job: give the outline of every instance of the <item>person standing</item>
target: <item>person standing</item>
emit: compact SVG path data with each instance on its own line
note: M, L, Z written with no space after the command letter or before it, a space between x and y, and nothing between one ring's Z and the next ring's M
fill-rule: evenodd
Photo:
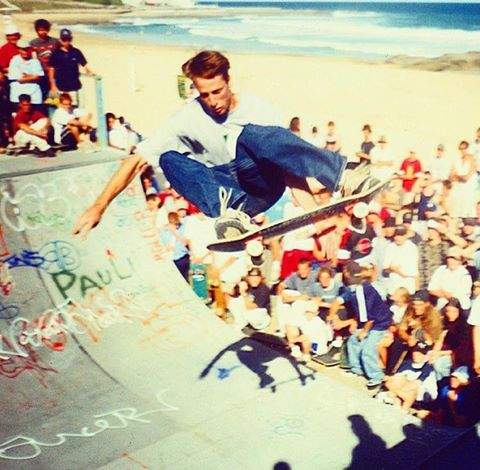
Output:
M82 85L80 79L80 71L82 70L88 75L94 75L88 65L87 60L81 50L76 48L72 44L73 38L72 33L69 29L63 28L60 32L60 36L59 47L54 50L51 55L49 72L50 86L52 93L57 94L64 92L75 92L81 89Z
M56 50L60 45L58 39L54 38L49 35L51 25L49 21L45 19L39 19L34 22L34 27L37 34L37 38L31 40L30 45L36 55L36 57L40 62L44 71L44 75L40 81L40 85L42 92L43 100L47 97L50 89L49 76L50 64L50 60L54 50Z
M12 23L5 25L6 43L0 47L0 71L7 73L11 59L19 53L19 49L17 44L21 37L20 33L17 26Z

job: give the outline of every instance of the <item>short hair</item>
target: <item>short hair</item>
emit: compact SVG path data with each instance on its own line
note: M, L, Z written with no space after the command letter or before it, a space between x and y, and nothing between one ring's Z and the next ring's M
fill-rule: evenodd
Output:
M318 272L318 276L319 278L321 274L324 273L328 274L331 277L333 277L333 273L331 269L329 267L323 266L325 267L320 268Z
M314 133L318 132L318 130L317 126L313 126L312 129L312 133Z
M114 119L116 118L114 113L108 112L106 113L105 114L105 119L107 120L112 118Z
M69 93L61 93L59 97L59 100L60 102L68 100L68 101L72 102L72 99Z
M310 260L306 258L301 258L298 262L298 266L303 265L309 265L310 267Z
M365 124L362 129L362 131L365 131L372 132L371 126L369 124Z
M44 29L48 31L50 31L51 27L51 23L48 20L44 19L37 19L34 23L34 27L37 32L40 29Z
M327 124L327 126L334 126L335 125L334 121L329 121Z
M156 194L151 193L146 196L146 200L148 201L155 200L159 202L160 202L160 200L159 196L155 193Z
M31 103L31 96L27 94L20 94L18 98L19 102L23 102L26 101L30 103Z
M169 212L167 218L168 218L168 222L174 224L179 224L180 222L180 218L177 212Z
M185 76L191 79L200 78L210 79L220 75L228 82L229 80L229 73L230 64L228 59L222 54L216 51L207 50L199 53L190 59L182 65L182 70Z
M466 146L467 149L469 147L469 143L467 141L463 140L459 143L459 147L462 146Z

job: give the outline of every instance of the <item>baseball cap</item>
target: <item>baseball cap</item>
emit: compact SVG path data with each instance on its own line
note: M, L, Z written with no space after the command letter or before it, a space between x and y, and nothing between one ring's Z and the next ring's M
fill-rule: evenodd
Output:
M404 214L402 219L403 221L403 223L411 223L413 219L412 213L408 212Z
M188 210L188 207L189 205L187 201L183 199L179 199L175 201L175 208L177 211L180 210Z
M405 227L401 226L397 226L394 233L394 236L405 236L407 233L407 229Z
M450 376L458 378L461 382L467 383L470 377L467 366L460 366L450 374L452 375Z
M439 224L436 220L432 219L429 219L427 222L427 228L432 229L439 231L438 228L439 228Z
M72 34L71 30L67 28L62 28L59 35L60 39L72 39Z
M367 204L363 202L358 202L353 208L353 215L357 218L362 218L366 217L369 213L369 208Z
M430 295L428 291L424 289L423 289L415 292L411 297L411 302L416 301L429 302L430 300Z
M443 144L439 144L437 147L437 150L444 150L444 146Z
M27 49L32 47L29 43L29 42L23 39L20 39L17 44L17 47L21 49Z
M263 245L259 240L250 240L246 245L246 251L249 256L253 257L257 257L261 256L264 250Z
M10 23L5 26L5 30L4 31L5 35L9 35L20 34L18 27L13 23Z
M454 246L452 247L450 247L447 252L447 258L453 258L459 260L461 260L463 255L463 251L460 247Z
M350 261L345 265L344 270L349 275L354 278L359 278L361 274L363 269L362 268L358 263L354 261Z

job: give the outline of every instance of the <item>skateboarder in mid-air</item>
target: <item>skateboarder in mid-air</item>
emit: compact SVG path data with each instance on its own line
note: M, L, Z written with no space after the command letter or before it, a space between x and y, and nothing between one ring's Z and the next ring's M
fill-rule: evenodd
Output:
M276 112L269 104L251 95L233 93L230 87L229 60L217 51L203 51L190 59L182 67L184 74L191 79L198 93L198 97L185 105L151 138L138 145L136 154L125 159L95 202L80 216L72 232L85 236L98 223L109 204L147 164L159 165L173 188L208 216L217 218L215 226L218 238L232 238L256 228L250 218L268 209L282 196L286 187L290 187L294 198L308 212L318 207L313 194L322 187L342 198L366 191L377 183L364 168L345 171L346 159L339 155L313 146L282 127Z

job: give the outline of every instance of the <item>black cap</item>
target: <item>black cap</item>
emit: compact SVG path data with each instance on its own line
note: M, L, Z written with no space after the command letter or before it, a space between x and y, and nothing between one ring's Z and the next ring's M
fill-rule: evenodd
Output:
M61 38L59 39L72 39L72 34L71 30L67 28L62 28L64 29L61 29L59 37Z
M402 219L403 221L403 223L411 223L413 219L412 213L408 212L404 214Z
M407 233L407 229L405 227L401 226L397 226L394 233L394 236L405 236Z
M428 291L423 289L424 290L419 290L414 293L411 297L411 301L417 301L430 302L430 295Z
M350 276L354 278L359 278L363 270L361 266L356 262L354 261L349 261L344 267L344 271Z
M251 268L248 272L248 276L262 276L261 270L258 268Z

